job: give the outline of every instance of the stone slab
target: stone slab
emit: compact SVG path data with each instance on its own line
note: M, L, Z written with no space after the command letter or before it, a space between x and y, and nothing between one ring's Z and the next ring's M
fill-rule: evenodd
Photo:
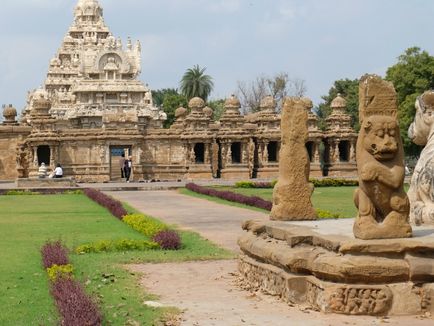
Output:
M58 178L60 179L50 178L38 179L34 178L36 179L17 179L16 182L16 187L19 188L60 188L64 187L68 188L71 187L75 187L77 186L76 182L74 178Z
M268 293L281 296L288 296L288 301L310 303L322 311L349 314L387 315L394 314L415 314L433 310L430 301L434 302L433 290L434 283L434 229L426 226L415 228L414 237L403 239L359 240L352 235L352 227L353 219L342 219L338 220L300 221L269 221L251 220L243 223L243 229L247 231L238 240L242 254L240 260L240 272L245 282L254 284ZM289 281L295 279L299 281Z

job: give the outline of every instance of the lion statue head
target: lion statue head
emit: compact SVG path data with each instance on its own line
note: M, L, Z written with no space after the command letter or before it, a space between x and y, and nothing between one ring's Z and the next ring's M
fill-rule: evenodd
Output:
M365 134L363 145L366 151L370 153L377 161L385 161L394 158L398 150L398 139L399 135L397 122L393 117L387 116L382 116L374 115L376 116L371 116L364 121L362 127Z
M414 120L410 126L408 131L408 135L411 140L416 144L421 146L425 146L430 136L431 130L434 125L434 91L427 91L422 95L418 97L415 104L416 112Z

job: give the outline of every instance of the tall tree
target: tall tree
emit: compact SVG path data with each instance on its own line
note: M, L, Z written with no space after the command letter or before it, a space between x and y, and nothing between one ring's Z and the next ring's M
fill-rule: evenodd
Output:
M358 111L358 102L359 104L358 94L359 80L357 79L352 80L348 79L341 79L335 81L333 85L330 89L327 95L323 96L322 97L323 102L318 105L315 110L319 118L319 123L322 130L326 129L326 123L325 119L330 115L331 111L330 105L334 98L339 94L346 99L347 103L347 113L351 116L352 120L352 124L353 128L357 131L359 130Z
M183 76L180 82L180 89L182 94L189 100L194 97L199 97L206 101L213 89L214 85L212 77L206 74L205 73L206 68L200 68L199 65L195 65L194 67L187 70Z
M277 110L280 111L283 99L287 96L295 96L302 97L306 92L306 85L304 80L297 78L290 78L287 72L281 72L271 77L263 75L258 76L254 81L247 82L243 81L238 81L238 96L241 102L242 108L245 113L250 112L256 112L260 110L260 103L263 98L268 95L273 96L277 103Z
M408 136L408 128L414 118L415 112L415 99L426 90L434 88L434 57L427 52L422 50L418 47L410 47L402 55L398 57L398 62L394 65L388 68L386 75L386 79L392 82L397 92L399 105L398 112L401 134L403 138L406 155L418 155L421 149L416 145L412 143Z

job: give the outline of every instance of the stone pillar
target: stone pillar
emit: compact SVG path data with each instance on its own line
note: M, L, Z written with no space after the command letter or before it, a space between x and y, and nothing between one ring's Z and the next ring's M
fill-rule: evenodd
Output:
M227 164L232 164L232 156L231 143L229 142L225 145L227 146L226 163Z
M309 158L305 144L308 137L307 121L308 117L307 108L312 105L310 100L305 98L286 98L282 110L281 128L282 146L280 151L279 174L278 181L273 191L273 206L270 216L272 220L311 220L316 219L316 212L311 203L312 186L308 183L310 166Z
M316 163L320 163L320 142L314 142L314 149L313 162Z
M194 143L189 146L191 146L190 151L190 163L195 164L196 162L196 158L194 149L195 145Z
M335 163L340 162L340 153L339 148L340 140L336 140L334 146L335 146L334 151L334 161Z
M262 160L264 164L267 164L268 162L268 146L269 142L264 142L263 147L264 145L263 149L264 147L263 156L263 160Z
M244 142L242 142L241 145L241 163L246 164L248 161L248 144Z
M205 143L204 146L204 162L205 164L210 163L210 145L209 143Z
M356 150L355 141L353 140L351 140L350 149L350 162L355 162L356 160Z
M36 145L34 148L33 146L33 164L35 168L39 168L38 160L37 147Z

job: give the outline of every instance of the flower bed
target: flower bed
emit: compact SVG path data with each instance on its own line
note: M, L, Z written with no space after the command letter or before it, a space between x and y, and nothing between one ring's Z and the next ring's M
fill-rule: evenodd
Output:
M358 180L348 179L331 178L315 179L312 178L308 180L316 187L331 187L352 186L358 186ZM273 180L275 181L267 182L240 181L235 183L235 188L273 188L277 182L277 180Z
M243 204L259 208L266 210L271 211L272 207L272 202L263 199L259 197L253 196L247 196L229 191L221 191L211 188L203 187L193 183L189 183L185 186L188 190L199 193L205 195L216 197L226 200ZM317 209L316 211L319 219L332 218L343 218L339 213L333 213L329 211Z
M259 197L253 196L247 196L228 191L221 191L211 188L203 187L193 183L186 184L186 188L192 191L202 194L206 195L220 198L226 200L243 204L263 209L271 211L272 203Z
M48 242L43 246L41 250L43 267L45 268L49 276L51 283L51 293L53 297L61 318L60 325L77 326L87 325L92 326L102 325L102 315L98 307L86 293L82 285L72 277L73 266L69 264L68 251L59 241L55 242Z
M87 197L96 202L102 206L106 208L117 218L122 220L123 216L127 215L128 213L123 206L122 203L103 193L95 189L87 188L88 189L84 189L84 193Z

